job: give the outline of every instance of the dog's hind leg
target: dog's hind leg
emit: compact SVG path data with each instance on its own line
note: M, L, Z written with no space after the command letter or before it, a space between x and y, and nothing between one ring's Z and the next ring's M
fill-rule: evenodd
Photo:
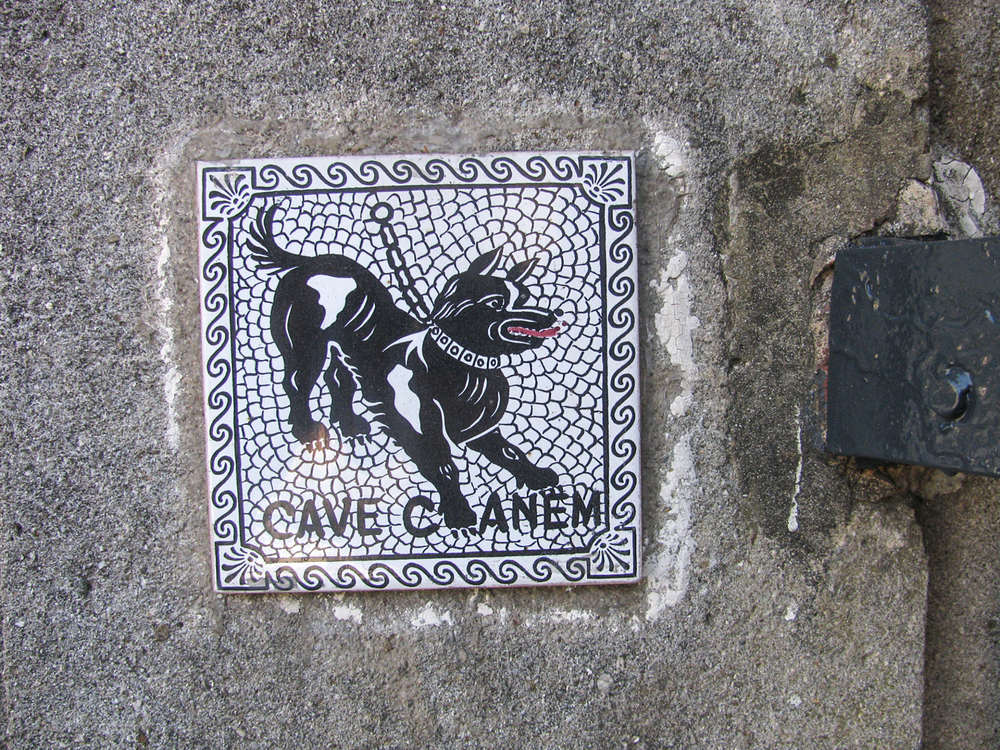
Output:
M318 350L299 357L298 367L291 371L286 371L283 383L285 391L289 398L290 404L289 421L292 427L292 435L302 443L328 440L328 431L323 424L313 419L309 403L312 390L325 363L325 345Z
M468 445L484 455L488 460L510 472L520 485L526 485L531 489L537 490L558 485L558 475L551 469L537 467L527 457L525 453L505 439L498 430L494 429L478 438L468 441Z
M288 287L278 287L271 315L271 330L273 339L282 357L284 368L282 384L289 401L289 420L292 435L302 443L323 442L328 438L328 432L323 424L313 419L309 403L312 391L326 363L328 340L321 335L322 309L308 300L294 299Z
M330 353L330 363L323 376L331 397L331 424L337 425L342 437L349 440L370 434L370 425L366 420L355 413L353 407L353 399L358 387L356 376L344 362L342 354L335 345Z

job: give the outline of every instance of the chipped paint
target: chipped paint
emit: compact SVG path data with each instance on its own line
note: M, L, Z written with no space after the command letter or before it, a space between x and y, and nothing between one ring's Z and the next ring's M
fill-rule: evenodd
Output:
M647 621L655 621L667 607L671 607L683 600L688 584L688 567L695 545L691 532L695 471L695 463L691 443L691 431L680 436L674 446L670 466L662 478L658 506L663 525L654 539L659 549L646 560ZM698 374L694 351L693 331L700 326L700 320L692 314L693 294L688 273L689 255L677 247L656 281L652 282L652 289L660 299L660 309L654 314L653 329L661 347L666 351L675 383L679 380L679 392L674 389L669 405L670 414L675 418L687 417L693 405L693 386ZM668 178L675 181L681 195L685 194L684 181L689 172L686 154L687 144L660 130L653 133L652 156ZM639 619L630 623L633 630L639 629ZM671 253L668 245L664 254Z
M798 498L801 491L803 468L802 428L801 419L801 410L799 406L796 406L797 448L798 459L795 476L795 481L789 514L787 522L787 527L790 532L795 532L799 529L798 516L799 509Z
M669 178L677 179L686 176L687 170L685 164L683 144L663 131L656 131L653 135L653 142L652 153L660 169L664 171Z
M647 565L647 621L655 621L667 607L676 606L682 599L688 587L688 568L695 546L691 533L693 487L696 477L695 464L689 434L682 437L674 447L671 464L662 482L658 505L665 518L662 528L655 539L660 548L650 559Z
M654 316L654 327L661 345L666 349L672 365L681 372L681 393L672 400L669 411L675 416L684 416L689 410L692 400L692 383L697 374L697 368L695 363L692 332L701 325L699 319L691 314L692 294L688 277L685 272L688 262L688 255L683 251L679 251L669 261L659 280L652 285L662 301L660 309Z
M169 240L171 215L167 208L170 203L170 175L175 173L180 160L180 148L176 147L168 152L164 161L156 166L151 176L156 197L155 205L157 234L160 250L156 260L156 296L157 310L152 326L159 335L161 341L159 355L164 367L163 380L163 394L167 404L167 425L166 432L167 444L172 451L180 447L180 422L177 415L177 399L181 385L181 371L176 362L176 350L173 327L169 322L174 303L170 296L171 264L172 251Z
M166 212L161 210L157 219L160 242L160 251L157 259L155 271L157 279L156 294L158 305L157 315L153 326L158 333L162 342L159 352L159 356L165 368L163 386L167 409L166 439L170 449L177 450L179 446L180 430L177 412L177 399L181 382L181 372L175 361L175 347L173 329L170 323L170 316L173 305L169 292L169 271L172 252L168 237L168 227L169 219ZM165 171L155 180L161 196L167 194ZM158 206L165 203L165 199L157 202Z
M361 624L363 617L362 611L357 606L346 604L336 605L332 608L333 615L336 619L342 621L351 621L357 624Z
M453 618L449 612L438 613L431 604L426 604L410 621L411 625L418 628L431 626L436 627L443 625L453 625Z
M580 610L554 610L548 614L547 619L554 622L576 622L593 620L596 616L591 612Z
M567 623L576 623L580 624L598 620L597 614L591 611L583 610L568 610L554 609L554 610L541 614L529 616L523 622L524 626L531 627L539 625L549 625ZM501 620L505 622L506 609L501 610Z

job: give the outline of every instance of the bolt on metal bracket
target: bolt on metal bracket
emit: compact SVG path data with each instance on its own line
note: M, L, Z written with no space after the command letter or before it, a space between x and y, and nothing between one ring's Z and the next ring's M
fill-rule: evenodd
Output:
M880 238L844 248L836 257L830 312L830 352L827 403L827 450L832 453L1000 477L1000 266L1000 238L928 242Z

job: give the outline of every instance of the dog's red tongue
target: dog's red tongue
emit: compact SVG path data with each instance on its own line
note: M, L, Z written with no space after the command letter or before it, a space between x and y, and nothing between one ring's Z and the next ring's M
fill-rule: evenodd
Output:
M546 338L553 337L560 333L562 329L558 325L554 327L541 330L530 329L518 326L514 326L508 327L507 331L511 333L529 336L539 338Z

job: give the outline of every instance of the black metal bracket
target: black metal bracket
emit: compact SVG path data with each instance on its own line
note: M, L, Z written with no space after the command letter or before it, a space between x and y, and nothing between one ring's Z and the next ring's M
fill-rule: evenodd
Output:
M846 248L837 254L832 290L830 320L830 351L827 411L827 450L833 453L1000 477L1000 238L931 242L879 238Z

